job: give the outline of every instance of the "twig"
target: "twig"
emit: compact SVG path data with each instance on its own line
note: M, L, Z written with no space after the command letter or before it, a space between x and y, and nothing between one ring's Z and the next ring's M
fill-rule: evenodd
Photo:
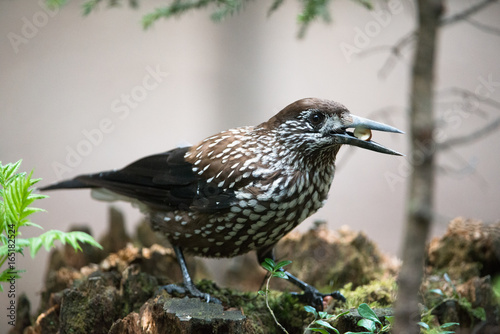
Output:
M458 168L453 166L436 165L438 172L442 172L448 176L452 173L456 175L460 175L462 176L466 175L474 180L480 189L484 190L488 188L488 183L484 177L481 174L477 173L477 168L474 162L470 162L465 159L457 152L455 152L452 147L448 152L456 161L456 163L451 162L454 165L458 164L463 166Z
M360 53L359 55L365 56L375 52L379 52L389 50L390 54L389 56L379 71L379 76L385 78L390 70L394 67L397 60L401 58L402 50L408 45L416 39L417 35L417 30L412 30L401 38L392 46L378 46L370 48ZM458 22L461 20L468 20L469 23L473 24L468 17L475 14L489 5L498 1L499 0L483 0L483 1L471 6L463 11L451 16L441 19L438 25L440 27L447 26ZM500 34L500 31L488 26L485 26L495 31L495 34ZM489 31L490 33L494 32Z
M458 87L451 87L450 90L453 93L461 95L468 97L473 97L471 98L479 99L475 93L466 89ZM481 102L492 107L500 110L500 102L490 98L481 96Z
M482 138L485 137L495 130L500 127L500 117L494 121L479 129L471 133L466 135L453 138L447 140L438 144L437 145L437 149L441 151L449 149L455 146L469 144Z
M483 9L489 5L493 3L499 1L497 0L483 0L483 1L471 6L465 10L449 17L444 17L438 25L443 26L456 23L462 20L464 20Z
M389 51L390 55L389 56L384 63L378 73L379 77L385 78L387 73L393 68L396 63L402 56L402 51L405 47L413 42L417 36L416 31L412 31L399 39L394 45L390 46L376 46L365 50L359 53L359 56L366 56L378 52Z
M500 36L500 28L495 27L487 25L481 22L471 18L467 18L466 21L467 22L476 28L486 33L492 34L498 36Z

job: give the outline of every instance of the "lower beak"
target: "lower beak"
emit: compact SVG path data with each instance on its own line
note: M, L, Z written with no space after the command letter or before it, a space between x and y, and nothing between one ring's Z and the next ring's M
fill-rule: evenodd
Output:
M353 115L351 115L353 121L349 124L346 124L344 133L336 133L332 134L337 140L338 144L344 144L356 146L370 150L382 153L394 155L403 156L403 154L391 149L385 147L369 139L365 140L356 137L353 132L347 131L348 128L361 129L375 130L387 132L400 133L405 133L398 129L388 125Z

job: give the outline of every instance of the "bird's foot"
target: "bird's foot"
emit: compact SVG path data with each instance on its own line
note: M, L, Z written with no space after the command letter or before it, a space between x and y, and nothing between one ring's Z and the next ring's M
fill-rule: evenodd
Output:
M309 285L305 288L303 293L299 293L293 292L291 294L297 297L297 298L301 303L312 306L318 310L322 311L325 308L326 300L332 298L345 303L346 299L339 291L335 291L331 293L327 294L322 293L312 286Z
M173 284L167 284L169 285L160 286L159 289L161 290L165 290L168 294L173 295L187 295L193 297L199 298L206 301L208 303L223 304L220 300L214 297L207 293L204 293L200 291L193 285L185 287L186 286L181 286Z

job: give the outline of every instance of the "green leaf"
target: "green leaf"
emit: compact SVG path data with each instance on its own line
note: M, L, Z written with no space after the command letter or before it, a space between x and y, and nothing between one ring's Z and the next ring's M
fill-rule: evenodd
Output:
M83 10L83 14L84 16L89 15L92 11L96 9L101 0L87 0L89 1L85 1L82 5Z
M31 238L30 241L30 247L29 245L30 250L30 254L32 258L34 258L40 249L43 243L43 242L42 238L37 237L35 238Z
M329 334L329 333L326 329L318 328L308 328L310 331L317 332L324 334Z
M227 17L236 13L240 11L243 6L243 0L223 0L225 1L220 1L218 4L218 9L214 12L211 15L211 19L215 22L219 22L226 18Z
M432 289L428 291L432 292L430 293L434 293L439 295L444 296L444 294L442 290L440 289Z
M24 224L22 225L25 226L32 226L43 230L43 227L35 223L31 222L27 221L29 222L27 222Z
M174 16L179 16L191 10L204 8L211 4L215 2L214 0L203 0L181 1L177 0L170 3L168 6L155 9L152 13L143 16L142 22L145 29L149 28L154 23L161 18L167 19ZM230 4L229 7L226 3L226 8L230 8Z
M363 6L367 9L372 10L373 8L373 4L371 0L353 0Z
M52 9L56 8L60 8L61 7L67 3L67 0L46 0L46 3L48 7Z
M427 330L431 329L430 328L428 324L423 322L418 322L417 324L423 328Z
M314 314L316 318L318 315L318 314L315 308L311 306L304 306L304 309L306 312Z
M284 2L284 0L274 0L271 6L268 11L268 16L269 16L281 6Z
M324 316L322 316L322 313L327 313L325 312L319 312L321 320L322 319L324 319L335 320L349 313L349 311L344 311L344 312L337 314L327 314Z
M15 280L21 278L20 273L25 272L25 270L15 270L5 269L4 271L0 273L0 282L8 282L13 276Z
M333 315L327 314L329 313L323 311L319 311L318 314L321 320L322 319L329 318L333 317Z
M10 163L4 166L2 165L0 160L0 184L4 187L6 187L9 181L17 171L22 161L23 160L20 160L13 164Z
M453 284L448 274L446 273L445 272L443 276L445 280L445 281L449 283L450 285L454 285Z
M274 266L275 270L281 269L282 268L292 263L292 261L286 260L284 261L282 261L278 263Z
M365 303L363 303L358 307L358 311L360 315L364 318L368 319L378 324L382 325L382 324L373 310Z
M264 262L268 264L273 268L277 265L275 263L272 259L268 258L265 258Z
M42 212L46 210L32 207L26 207L23 211L20 216L20 219L24 219L31 215L32 214L38 212ZM30 223L29 222L23 225L28 226L26 225L30 224L30 226L34 226L36 224ZM36 226L40 227L39 225Z
M22 241L27 240L25 239L16 239L16 243L15 247L14 252L18 253L22 253L23 247L26 247L26 243ZM13 250L8 248L8 243L4 243L4 244L0 246L0 256L5 256L10 252Z
M29 199L37 200L42 199L50 197L49 196L41 194L36 194L36 193L34 194L32 193L28 195Z
M35 184L42 180L42 178L32 178L34 171L32 170L29 175L28 182L29 187L31 187ZM47 195L37 194L38 196L47 197Z
M335 316L335 317L339 317L345 315L349 313L348 309L347 311L345 311Z
M72 246L75 250L82 250L80 244L81 243L86 243L95 247L102 248L102 246L94 240L94 238L86 233L79 231L68 232L66 233L61 231L55 230L51 230L42 234L38 237L30 238L29 241L30 253L33 258L42 246L48 251L55 246L55 241L58 240L63 244L67 243Z
M317 324L325 327L335 331L337 333L338 333L337 329L335 329L332 325L327 322L323 320L316 320L315 323Z
M272 265L271 267L268 263L265 262L262 262L261 265L263 268L270 272L274 272L273 271Z
M266 295L266 292L265 291L260 290L259 289L258 294L264 296Z
M277 272L273 272L272 276L275 277L276 277L284 279L288 279L288 276L284 273L286 272L279 271L275 271Z
M365 318L361 319L357 322L357 325L366 329L370 331L371 332L375 332L376 328L376 326L375 322L369 319Z
M448 328L448 327L460 325L459 323L453 322L451 323L446 323L440 326L440 328Z
M305 33L307 29L311 23L321 17L325 22L329 22L331 19L329 9L328 7L331 1L332 0L302 0L302 9L301 13L297 16L297 20L300 25L298 36L300 38L304 37Z

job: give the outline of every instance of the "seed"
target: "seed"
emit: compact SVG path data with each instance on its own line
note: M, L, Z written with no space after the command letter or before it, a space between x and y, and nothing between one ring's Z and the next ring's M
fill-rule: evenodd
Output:
M372 135L371 130L363 127L356 127L354 131L354 136L359 139L362 140L367 141L371 139Z

